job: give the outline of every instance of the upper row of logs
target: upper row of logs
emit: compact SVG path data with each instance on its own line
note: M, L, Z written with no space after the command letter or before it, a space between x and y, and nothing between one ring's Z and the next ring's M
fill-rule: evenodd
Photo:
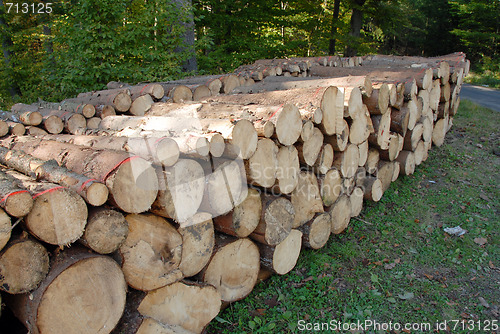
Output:
M362 209L364 200L378 201L399 175L409 175L425 159L432 144L441 145L458 109L460 87L470 65L462 53L435 58L372 56L350 60L326 57L259 61L240 70L238 75L200 77L165 83L130 85L110 82L108 90L86 93L59 103L40 102L30 105L15 105L10 112L1 114L11 135L0 141L0 290L13 294L35 291L7 301L15 313L34 333L44 328L67 328L53 323L58 319L74 331L79 324L64 301L76 286L98 290L91 300L79 295L95 330L107 333L117 325L126 304L127 311L115 331L150 333L170 325L197 333L217 314L221 302L231 302L246 297L256 283L260 267L274 273L285 274L294 268L302 246L318 249L325 245L331 234L341 233ZM46 245L65 247L76 242L101 254L112 254L118 262L79 250L75 245L52 258L50 271ZM31 236L11 236L10 216L22 219L22 229ZM13 131L18 123L29 128L29 137ZM75 273L67 287L60 276L68 275L71 267ZM51 129L55 119L61 122L64 134ZM181 319L168 313L184 304ZM108 297L102 305L95 305L98 293ZM124 285L134 289L124 300ZM98 113L98 126L87 125ZM101 319L100 306L108 311ZM193 281L211 285L193 285Z

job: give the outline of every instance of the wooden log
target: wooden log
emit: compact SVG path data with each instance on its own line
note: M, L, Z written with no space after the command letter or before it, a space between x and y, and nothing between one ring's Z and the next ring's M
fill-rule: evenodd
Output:
M49 133L43 129L40 128L35 126L26 126L26 134L31 136L46 135ZM62 125L61 128L62 130Z
M86 128L89 129L99 129L100 121L101 123L101 118L97 117L94 117L87 119L86 124Z
M300 77L287 77L279 76L267 77L262 81L248 87L240 87L233 92L236 93L244 93L242 94L259 93L265 91L274 91L304 88L311 88L335 86L338 87L357 87L363 95L371 95L372 88L372 84L369 78L366 76L361 75L357 76L347 76L335 78L326 78L318 79L316 75L312 73L311 77L304 78Z
M6 121L2 120L0 120L0 137L2 137L8 134L9 132L9 126Z
M316 161L313 167L313 171L317 174L325 174L330 170L333 163L334 157L334 151L331 145L330 144L326 144L324 145L323 145Z
M331 224L331 216L326 212L316 214L314 218L309 221L305 224L299 227L298 230L302 232L302 243L305 247L313 249L319 249L325 246L328 241L330 234L332 225Z
M320 108L322 111L322 118L321 129L325 134L330 135L340 133L341 129L337 129L343 119L344 107L344 93L334 86L326 87L299 89L294 89L282 91L277 91L252 94L242 94L207 98L207 102L216 102L220 103L248 105L249 104L274 105L278 106L286 104L296 105L301 110L313 116L316 109ZM283 143L285 146L290 144Z
M132 115L137 116L141 116L145 115L147 111L149 111L154 103L153 99L150 94L145 94L134 98L129 109L129 111Z
M160 100L165 96L165 92L161 84L155 83L149 83L145 84L132 86L127 85L123 85L119 87L114 87L110 89L117 88L125 88L129 89L132 100L134 100L140 96L149 95L156 100Z
M450 101L451 95L451 86L449 82L445 82L447 83L441 85L441 87L440 94L441 92L440 98L440 102L446 102Z
M181 261L182 247L182 237L172 225L161 217L151 214L130 214L125 217L128 223L129 230L128 235L126 240L119 250L122 269L125 279L128 285L135 289L143 291L148 291L156 289L178 281L183 277L182 273L179 269L179 265Z
M8 214L2 209L0 209L0 251L4 248L8 241L10 240L11 236L12 227L11 220Z
M211 90L205 85L200 85L192 89L193 91L193 100L195 101L199 101L211 96Z
M247 172L247 176L249 183L266 188L272 187L276 181L276 175L278 164L277 156L279 148L271 139L264 138L258 140L257 148L253 156L245 163Z
M371 174L375 174L376 173L378 164L380 160L380 152L378 149L374 148L370 148L368 152L368 155L367 160L365 166L367 173Z
M102 119L109 116L115 116L116 114L114 107L110 105L97 105L96 107L95 105L96 114L95 112L96 117L100 117Z
M296 187L298 183L298 173L300 172L300 168L299 155L297 149L292 145L288 146L280 146L277 157L276 183L272 191L277 190L277 192L284 194L290 194Z
M97 253L104 254L109 254L117 251L125 241L128 235L128 224L123 214L117 211L103 207L94 207L89 209L87 224L84 233L79 242Z
M395 132L403 136L405 136L406 132L408 129L408 125L410 117L410 112L409 108L404 108L403 106L400 110L393 108L391 110L391 121L390 130Z
M96 112L96 108L91 104L82 103L78 103L67 101L63 101L59 103L48 102L39 100L40 101L33 104L39 107L39 108L60 110L81 114L86 118L93 118Z
M19 294L26 293L35 289L45 277L49 270L49 254L43 245L29 237L25 234L22 236L11 239L4 249L0 253L0 290L12 294Z
M364 96L363 98L363 102L368 108L369 112L373 115L382 115L386 113L389 109L390 95L390 91L389 86L384 82L378 89L374 89L370 97Z
M249 236L256 228L262 215L262 202L260 192L253 188L249 188L245 199L226 215L214 217L214 225L216 230L226 234L242 238Z
M199 275L200 279L204 282L212 285L220 292L222 301L227 302L232 302L243 299L252 291L256 283L260 265L259 249L252 241L247 238L237 238L221 235L216 235L216 243L213 255L209 263Z
M165 218L171 218L181 223L186 221L194 215L198 211L203 197L205 185L205 174L201 165L197 161L190 159L180 159L174 166L166 168L156 168L157 178L159 181L159 188L158 195L151 207L150 211ZM210 192L216 192L211 187ZM219 192L213 196L221 195ZM223 196L218 199L223 201Z
M345 150L347 146L349 138L349 128L348 123L344 120L342 120L342 129L340 133L335 135L329 136L324 136L324 143L326 144L330 144L334 150L339 152Z
M364 193L362 187L360 187L356 186L349 197L351 205L351 217L355 217L359 216L362 210L363 206Z
M168 137L151 138L133 137L101 136L102 135L51 135L39 137L46 140L51 140L63 143L67 143L76 145L98 149L107 149L127 152L139 156L148 161L168 167L173 165L178 161L180 149L176 140Z
M370 144L381 149L388 149L390 136L391 117L391 113L389 111L383 115L375 115L371 117L372 122L374 130L374 133L371 133L368 139Z
M299 173L298 178L298 184L291 195L291 203L295 212L293 219L292 228L297 228L304 224L313 218L316 213L324 212L322 199L321 198L317 177L311 172L304 171Z
M434 123L434 128L432 134L432 141L435 145L439 147L439 146L443 145L446 133L447 128L448 120L447 118L436 120L438 121Z
M291 231L295 214L294 208L291 202L285 198L265 194L261 194L262 202L262 214L259 223L254 231L250 235L251 238L261 243L273 246L277 245L285 239Z
M423 127L422 138L425 142L431 142L432 140L432 135L434 127L434 123L432 117L430 116L422 116L421 120L419 121L421 122Z
M26 130L25 126L21 123L11 121L7 121L8 131L11 134L17 136L21 136L25 134Z
M410 175L414 173L415 169L415 157L413 152L404 150L402 151L401 151L397 159L395 159L399 162L400 166L400 175Z
M219 161L215 161L214 167L214 171L206 177L204 194L202 202L200 206L201 210L210 213L214 216L223 215L230 211L243 200L246 195L246 178L242 160L232 160L222 159Z
M9 215L16 217L24 217L30 212L33 206L33 200L30 193L24 188L16 178L0 170L0 207L4 209Z
M99 206L103 204L107 201L109 192L107 188L104 184L77 173L72 172L63 167L60 167L54 160L46 161L39 159L20 151L10 150L4 147L0 147L0 163L26 175L30 175L34 176L39 180L43 180L61 185L69 188L75 191L88 203L94 206Z
M409 116L407 128L408 130L412 130L418 121L420 117L419 116L419 110L417 104L414 100L410 100L405 108L405 105L401 110L409 113Z
M366 162L367 162L369 149L369 145L368 141L364 141L364 142L358 145L358 151L359 155L358 164L359 167L364 166L365 166Z
M144 320L149 319L157 323L155 332L148 328L151 326L156 327L145 321L142 321L137 333L201 333L211 320L219 313L221 306L221 295L214 286L184 281L175 283L147 293L140 303L137 308L138 313L144 317ZM169 330L164 328L172 328Z
M364 199L366 199L372 201L377 202L382 198L383 192L383 187L382 183L378 178L371 176L366 176L363 180L363 181L358 185L362 187L364 194Z
M415 164L416 166L420 165L423 161L425 153L426 147L423 140L420 140L416 147L415 151L414 149L415 159Z
M394 167L397 162L398 166L400 164L396 161L391 162L387 161L380 161L377 168L376 173L374 173L375 177L381 182L382 186L382 193L386 191L389 187L393 179L394 173ZM398 170L398 175L399 173L399 168Z
M438 109L436 111L435 115L436 115L438 119L447 118L450 116L450 105L449 101L444 101L446 102L439 103Z
M106 117L101 123L101 129L118 131L122 131L129 127L133 129L141 129L141 135L149 134L154 137L165 136L166 132L179 134L178 138L185 139L186 128L201 138L207 130L211 133L216 132L220 133L231 145L233 151L240 155L242 159L247 159L251 157L256 149L258 137L255 129L250 121L243 119L234 122L228 119L200 119L196 117L188 118L188 115L195 115L200 105L186 105L187 112L181 112L179 116L174 117L154 116L137 117L115 116ZM158 111L154 108L149 114L162 114ZM190 151L184 152L184 154L189 155Z
M347 227L349 223L351 216L351 205L349 197L345 195L341 195L334 204L330 207L329 212L331 219L331 223L332 227L330 232L334 234L339 234L343 232Z
M22 174L12 171L3 171L16 179L23 188L27 189L33 198L33 206L24 220L25 228L32 234L39 239L47 243L55 245L64 246L68 245L80 238L84 231L87 220L87 206L81 197L73 191L53 183L44 183L38 182Z
M190 277L199 273L207 264L211 258L215 242L214 224L213 224L211 215L203 212L199 212L180 226L177 230L182 238L182 254L179 268L184 277Z
M387 150L380 150L380 159L385 160L392 161L396 159L402 149L402 145L404 145L399 141L404 141L403 137L396 133L391 133L390 137L389 146Z
M271 138L274 134L275 132L275 128L274 124L270 121L269 121L262 120L262 121L253 123L259 137Z
M108 187L111 202L124 211L132 213L141 212L148 210L158 194L158 180L155 172L150 163L138 157L132 157L124 152L86 148L74 145L26 137L19 137L13 141L1 141L0 145L13 149L21 150L40 159L47 160L54 159L61 165L74 172L100 181Z
M121 271L117 263L108 257L100 255L78 248L74 247L58 254L51 264L51 269L38 288L29 294L16 295L9 298L9 305L15 314L31 333L41 334L58 333L109 333L117 324L124 311L127 287Z
M42 126L48 133L53 134L58 134L64 131L65 125L63 121L59 116L55 115L44 115L43 118ZM76 121L77 119L77 123L82 124L81 119L81 118L77 116ZM71 128L76 132L79 128Z
M404 138L404 142L403 146L404 150L415 151L417 145L420 140L421 140L424 128L422 123L417 123L415 127L411 130L409 130Z
M64 130L68 133L74 134L78 130L81 128L86 128L87 124L85 117L83 115L66 111L53 109L46 109L40 108L39 111L42 116L47 118L44 122L45 128L50 132L56 132L53 130L49 130L47 122L49 116L56 116L62 120L64 124ZM52 129L52 127L49 128Z
M280 275L284 275L292 270L296 264L300 253L302 241L302 232L293 228L285 240L275 246L271 246L262 244L258 244L260 252L261 265L265 268Z
M12 112L22 124L29 126L37 126L41 124L42 120L42 115L38 111L38 107L19 103L12 105L11 110Z
M441 80L437 79L433 81L432 88L430 89L429 98L429 105L432 110L436 111L438 108L440 100L441 94L441 90L440 81Z
M393 171L392 182L395 182L399 176L400 172L400 163L397 161L393 161Z
M64 100L67 102L81 103L85 103L95 105L111 105L116 111L121 112L125 112L129 110L132 103L132 100L130 94L130 90L127 88L121 88L117 89L105 90L100 91L96 91L78 94L77 98L69 99Z
M338 198L342 192L342 178L339 171L335 168L332 168L323 176L318 177L318 180L320 189L320 193L323 203L324 207L330 207L334 203L335 203Z
M357 145L352 144L348 144L345 151L336 153L334 159L333 165L339 170L341 174L344 178L348 178L353 177L358 167L359 157L359 151Z
M369 114L368 115L361 111L357 118L353 119L349 122L349 141L353 144L358 145L364 142L369 138L370 132L370 127L369 123L371 120Z
M300 162L309 166L312 167L314 166L318 158L320 152L323 145L324 137L322 133L318 128L314 127L311 134L307 140L300 144L295 145L299 154L299 158Z

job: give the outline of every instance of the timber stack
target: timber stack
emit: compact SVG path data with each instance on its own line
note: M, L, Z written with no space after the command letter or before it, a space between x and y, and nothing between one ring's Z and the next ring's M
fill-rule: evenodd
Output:
M14 105L10 112L0 112L0 257L0 286L2 300L31 333L201 333L223 307L248 296L258 281L273 274L283 275L294 269L302 248L321 249L336 234L345 232L351 219L361 213L364 201L379 201L397 177L414 173L415 167L425 161L432 146L441 146L458 110L461 85L470 65L462 52L436 58L375 56L349 58L333 57L261 60L238 69L235 74L189 78L177 81L133 85L110 81L107 90L84 93L64 101Z

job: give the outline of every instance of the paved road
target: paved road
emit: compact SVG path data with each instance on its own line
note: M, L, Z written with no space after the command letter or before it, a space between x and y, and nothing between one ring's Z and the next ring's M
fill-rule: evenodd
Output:
M467 99L471 101L486 107L494 110L500 112L500 90L493 89L474 85L464 84L461 89L460 96L461 99Z

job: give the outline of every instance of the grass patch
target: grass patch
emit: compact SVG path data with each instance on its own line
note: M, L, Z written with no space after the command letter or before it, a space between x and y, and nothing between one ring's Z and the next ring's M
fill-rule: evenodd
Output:
M500 89L500 72L497 73L489 71L485 71L485 72L478 73L474 72L469 72L468 76L464 79L465 82L471 84L485 86L487 87Z
M500 282L499 190L500 172L499 143L500 113L480 107L468 101L463 101L444 145L430 151L429 159L418 167L414 175L398 179L377 203L367 203L360 216L363 221L352 219L347 232L331 237L326 247L320 250L303 250L298 263L292 272L284 276L274 276L265 282L258 284L249 297L231 305L212 322L208 329L208 333L300 333L299 321L326 323L332 320L346 322L372 320L381 323L434 323L445 320L477 321L483 322L499 318ZM456 237L447 235L442 228L460 226L468 231L464 236ZM473 332L459 326L454 329L454 323L447 323L452 333Z

